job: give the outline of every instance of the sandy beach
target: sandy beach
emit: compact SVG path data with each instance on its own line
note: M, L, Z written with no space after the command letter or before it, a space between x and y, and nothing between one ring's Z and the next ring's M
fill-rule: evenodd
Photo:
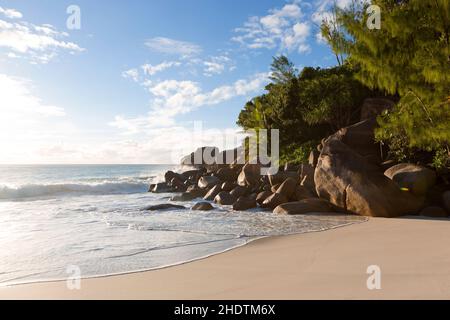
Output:
M65 282L39 283L0 288L0 299L280 299L450 299L450 221L415 218L399 219L371 219L367 222L322 232L264 239L253 242L246 246L202 260L154 271L82 280L80 290L68 290ZM381 269L381 290L368 290L366 284L368 276L366 272L369 265L378 265Z

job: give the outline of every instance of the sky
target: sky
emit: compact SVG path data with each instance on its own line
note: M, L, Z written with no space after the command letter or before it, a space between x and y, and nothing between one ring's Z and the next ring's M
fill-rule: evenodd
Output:
M300 69L305 66L325 67L335 65L334 56L319 34L319 24L336 0L244 0L174 0L128 1L50 0L0 0L0 164L131 164L176 163L181 156L203 145L217 146L221 149L236 147L242 135L236 124L238 114L248 100L264 92L273 56L284 54ZM337 0L339 6L347 6L350 0Z

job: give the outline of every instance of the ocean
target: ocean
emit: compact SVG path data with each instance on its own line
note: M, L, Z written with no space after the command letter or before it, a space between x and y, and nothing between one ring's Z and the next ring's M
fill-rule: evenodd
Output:
M219 207L209 212L196 212L189 209L195 202L175 203L185 206L187 210L175 210L152 212L143 210L146 206L168 202L172 194L153 194L147 192L150 183L162 181L165 172L169 169L179 171L183 169L172 165L0 165L0 285L64 279L73 275L74 265L83 278L149 270L178 264L206 257L244 245L251 241L262 237L321 231L363 221L365 218L354 216L276 216L269 212L256 209L244 212L235 212L229 207Z

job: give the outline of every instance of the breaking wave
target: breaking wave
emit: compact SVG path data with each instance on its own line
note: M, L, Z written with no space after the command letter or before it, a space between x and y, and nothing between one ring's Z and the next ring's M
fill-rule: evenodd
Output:
M135 179L137 180L125 181L107 181L96 183L67 183L45 184L29 184L16 187L0 186L0 200L12 200L44 197L68 195L97 195L120 194L128 194L146 192L148 189L149 183L143 179Z

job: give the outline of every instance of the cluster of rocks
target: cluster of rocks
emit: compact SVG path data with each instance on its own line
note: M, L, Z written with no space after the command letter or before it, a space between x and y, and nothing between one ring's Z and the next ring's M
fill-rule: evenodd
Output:
M212 202L219 205L232 206L234 210L247 210L259 207L270 210L277 214L324 214L349 213L374 217L395 217L414 214L437 217L447 217L450 213L450 190L448 182L429 168L415 164L387 161L383 162L379 144L375 144L374 133L376 121L374 116L382 110L380 101L371 101L363 110L363 121L340 130L323 141L311 154L308 163L297 166L288 164L273 176L261 176L261 165L248 163L244 165L235 163L231 165L217 164L212 165L200 164L195 169L181 173L169 171L165 174L165 182L149 186L151 192L179 192L170 200L175 201L188 201L204 198L191 209L196 210L213 210ZM187 162L206 150L211 148L213 156L224 155L214 148L204 147L184 158L182 162Z
M380 146L374 143L374 138L373 134L376 123L374 119L368 119L347 128L342 129L322 142L320 155L317 160L314 179L318 196L351 213L367 216L380 217L394 217L415 214L444 217L448 216L450 209L448 205L449 186L443 177L438 177L435 171L423 166L409 163L403 163L397 164L391 161L383 162L380 157Z

